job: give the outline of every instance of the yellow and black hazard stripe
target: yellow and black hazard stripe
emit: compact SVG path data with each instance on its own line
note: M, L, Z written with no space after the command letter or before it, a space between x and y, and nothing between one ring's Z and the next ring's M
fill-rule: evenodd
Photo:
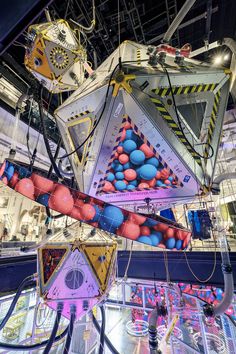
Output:
M210 146L214 132L216 124L218 111L219 109L221 92L220 90L215 94L213 106L211 114L209 126L207 136L206 147L204 152L204 156L206 159L209 155Z
M172 88L168 87L160 87L151 90L153 93L161 97L165 97L171 95L171 88L174 95L188 94L204 92L211 92L215 89L216 85L216 84L211 83L213 84L208 84L184 86L172 86Z
M137 65L139 65L140 67L141 63L141 50L139 49L137 49Z
M202 167L202 164L201 159L198 154L197 154L189 143L186 139L183 133L176 122L175 121L168 112L163 104L159 99L155 98L151 98L151 100L154 104L156 108L171 129L184 146L185 146L195 161Z
M85 111L80 113L80 114L73 116L69 118L68 117L68 121L69 121L73 120L78 119L85 116L86 115L87 115L92 112L88 110Z

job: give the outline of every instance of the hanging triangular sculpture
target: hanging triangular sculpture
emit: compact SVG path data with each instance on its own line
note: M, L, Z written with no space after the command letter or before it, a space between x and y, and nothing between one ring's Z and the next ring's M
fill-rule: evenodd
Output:
M122 123L116 140L116 144L113 149L111 157L109 161L105 175L100 181L97 190L97 195L107 194L133 192L148 190L168 189L182 187L183 185L167 164L157 152L155 148L150 144L148 140L127 115L122 119Z

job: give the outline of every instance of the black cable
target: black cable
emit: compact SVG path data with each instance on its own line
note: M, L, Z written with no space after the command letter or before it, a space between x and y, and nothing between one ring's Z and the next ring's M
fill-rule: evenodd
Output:
M45 207L47 216L48 217L55 220L61 218L65 216L65 214L58 214L54 216L51 214L50 209L48 206Z
M54 170L59 179L63 179L63 178L59 170L52 154L52 153L48 139L47 135L45 122L44 118L43 105L42 103L43 99L43 86L41 86L40 93L39 102L38 102L40 117L41 124L44 141L48 156L50 160Z
M14 351L19 351L23 352L28 350L32 350L39 349L47 345L48 341L49 340L45 340L40 343L37 343L29 345L19 345L21 344L15 345L17 344L4 343L0 342L0 348L7 349ZM54 343L59 341L65 337L67 335L69 326L61 333L61 334L55 337Z
M62 138L60 137L57 144L56 150L54 156L54 157L55 162L57 158L62 144ZM51 178L52 173L53 169L53 165L51 163L51 165L48 172L47 177L47 178ZM60 172L60 169L59 170Z
M25 287L27 286L35 280L35 276L33 275L31 275L24 279L19 286L15 295L7 312L3 320L1 321L0 326L0 330L2 330L11 316L13 311L20 296Z
M102 320L101 328L100 333L100 341L99 350L98 354L103 354L104 352L104 344L105 336L104 338L105 332L105 323L106 325L105 311L103 306L100 306L100 308Z
M71 308L71 313L69 327L68 334L66 339L65 348L64 346L63 354L68 354L69 352L71 342L74 326L74 324L76 316L76 309L75 305L72 305Z
M107 346L111 352L113 354L120 354L117 350L113 345L110 340L104 332L104 339ZM101 330L100 326L97 320L93 314L92 315L92 320L95 327L99 334L100 334Z
M55 339L57 331L59 326L62 313L63 307L63 303L58 303L57 307L57 311L55 320L53 328L49 339L48 340L47 344L43 352L43 354L49 354Z
M214 155L215 153L213 148L211 144L207 143L204 143L196 144L196 146L203 145L208 145L212 152L212 154L206 157L197 152L194 147L190 142L186 136L184 132L178 112L174 95L173 90L168 71L164 65L160 62L158 62L162 67L167 76L168 81L171 94L173 102L176 115L179 127L183 135L183 136L191 148L199 157L208 160L206 159L211 159Z

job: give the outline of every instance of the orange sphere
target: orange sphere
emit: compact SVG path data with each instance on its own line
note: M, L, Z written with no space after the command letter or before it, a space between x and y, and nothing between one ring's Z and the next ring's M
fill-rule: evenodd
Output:
M124 125L124 129L127 130L132 128L131 124L128 122L127 121Z
M119 154L123 153L123 149L124 151L123 146L118 146L117 149L117 153Z
M190 241L191 237L191 233L188 233L186 238L184 239L183 244L183 249L187 247Z
M146 220L146 217L145 216L133 213L130 213L128 217L128 219L129 221L138 225L139 225L143 224Z
M115 191L115 189L111 182L107 181L106 181L103 187L103 191L106 192Z
M84 201L83 200L78 198L78 200L77 198L74 202L74 206L77 206L80 210L83 205L84 205Z
M158 224L154 226L153 225L153 229L157 231L164 232L169 228L169 226L163 223L160 223Z
M142 188L141 189L145 188L149 188L149 185L146 183L140 183L138 186L138 188Z
M119 162L122 164L126 164L129 160L129 156L126 154L123 154L119 155Z
M184 240L185 236L183 231L178 229L177 231L176 229L175 238L180 240Z
M159 243L158 246L160 248L166 249L166 246L163 244Z
M4 161L0 168L0 176L1 178L5 170L6 166L6 161Z
M161 179L166 180L169 176L170 173L169 172L165 167L161 172Z
M150 158L154 156L154 153L153 152L147 144L142 144L139 149L140 150L144 153L146 158Z
M142 183L148 184L150 188L153 188L156 184L156 179L154 178L148 181L149 180L141 180L141 184Z
M126 136L126 131L127 130L123 129L120 140L121 142L124 141L124 140Z
M155 177L157 180L161 179L161 172L159 171L158 170Z
M140 233L140 227L136 224L129 221L125 221L120 227L117 231L117 235L123 236L127 238L132 240L136 240L139 237Z
M7 177L3 177L2 180L2 182L6 185L8 185L8 181Z
M81 217L80 209L78 207L74 206L72 210L73 211L71 211L69 216L72 218L76 219L77 220L82 220L82 215Z
M15 187L15 191L16 191L27 197L31 199L34 199L34 189L35 191L34 185L31 179L27 178L23 178L17 183Z
M74 201L69 189L66 187L62 185L57 185L57 186L51 195L49 199L49 203L48 204L49 208L50 208L63 214L69 214L72 210L74 205Z
M54 186L54 182L46 178L41 176L34 173L31 176L31 180L33 181L35 188L35 196L38 197L39 195L52 192Z
M167 238L173 238L175 233L175 230L172 228L168 228L165 232L164 238L166 239Z
M92 220L96 213L96 212L95 208L91 205L87 203L83 205L80 211L81 213L82 219L86 221Z
M126 180L128 181L132 181L136 179L137 175L136 171L133 169L128 169L124 171L124 175Z
M150 234L150 228L146 226L141 226L140 229L140 234L144 236L149 236Z

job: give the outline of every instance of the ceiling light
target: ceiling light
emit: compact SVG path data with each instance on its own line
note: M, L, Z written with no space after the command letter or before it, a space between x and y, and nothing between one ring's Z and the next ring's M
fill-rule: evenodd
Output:
M214 64L218 65L222 63L222 57L223 56L219 55L215 57L214 58Z
M226 61L229 59L229 54L225 54L223 58L225 62Z

